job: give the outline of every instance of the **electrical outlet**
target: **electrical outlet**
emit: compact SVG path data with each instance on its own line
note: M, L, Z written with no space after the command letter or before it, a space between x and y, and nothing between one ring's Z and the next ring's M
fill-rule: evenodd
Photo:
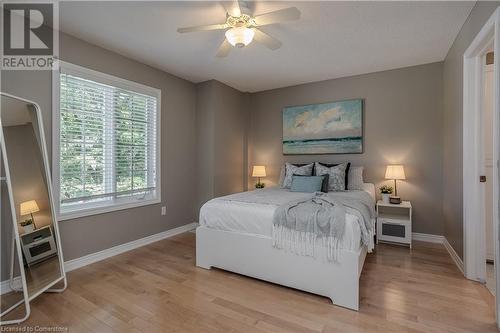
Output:
M166 215L166 206L162 206L161 209L161 215Z

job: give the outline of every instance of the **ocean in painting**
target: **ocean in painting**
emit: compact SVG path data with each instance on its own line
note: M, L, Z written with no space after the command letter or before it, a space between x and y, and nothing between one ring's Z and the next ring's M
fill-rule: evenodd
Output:
M333 152L337 154L362 153L362 137L347 137L349 138L333 139L307 140L287 141L283 141L283 154L330 154Z
M328 103L302 106L286 107L283 111L283 154L340 154L363 153L363 101L360 99Z

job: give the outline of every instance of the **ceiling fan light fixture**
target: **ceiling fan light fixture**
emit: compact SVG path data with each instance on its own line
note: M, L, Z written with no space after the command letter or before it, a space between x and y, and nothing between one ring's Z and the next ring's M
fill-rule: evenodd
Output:
M255 34L254 30L251 29L246 27L235 27L226 31L225 36L229 43L234 46L240 48L246 46L251 43L253 39Z

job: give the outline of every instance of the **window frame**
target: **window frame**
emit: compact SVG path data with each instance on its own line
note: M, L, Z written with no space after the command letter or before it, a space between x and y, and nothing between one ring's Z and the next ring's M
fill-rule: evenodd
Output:
M161 203L161 193L162 189L161 176L161 94L161 90L157 88L152 87L77 65L59 60L59 66L52 71L52 168L53 196L57 219L59 221L74 219L82 217L96 215L121 210L150 205ZM156 113L156 194L153 198L141 200L135 198L131 200L121 199L117 202L114 199L112 204L88 204L86 207L66 212L61 212L60 191L60 78L60 73L69 74L119 88L147 95L157 99Z

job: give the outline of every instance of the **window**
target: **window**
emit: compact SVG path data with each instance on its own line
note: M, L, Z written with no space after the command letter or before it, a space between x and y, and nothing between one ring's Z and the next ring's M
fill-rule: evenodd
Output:
M160 106L160 90L73 65L61 62L60 70L54 77L56 96L54 105L58 105L59 109L54 118L53 150L55 199L60 219L66 219L160 202L159 114Z

